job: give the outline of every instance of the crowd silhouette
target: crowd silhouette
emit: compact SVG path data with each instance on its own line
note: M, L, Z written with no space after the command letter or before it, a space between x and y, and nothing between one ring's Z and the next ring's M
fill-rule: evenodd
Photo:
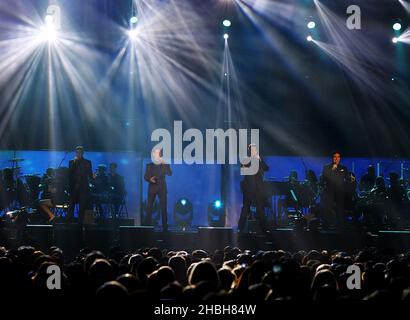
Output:
M233 247L229 247L209 253L203 250L185 251L177 251L154 248L142 248L128 254L118 247L111 248L109 254L105 255L101 252L83 248L72 262L66 262L63 251L56 247L51 247L46 253L29 246L23 246L16 249L0 248L0 294L21 299L35 296L47 299L53 297L71 297L79 301L96 298L101 300L122 299L127 301L150 302L168 301L197 303L203 301L208 302L233 303L243 301L249 303L270 302L278 300L307 301L355 301L359 300L410 301L410 253L397 253L390 249L369 248L354 252L316 250L292 252L280 250L254 252ZM347 267L354 264L360 267L361 273L361 289L352 290L347 287ZM50 275L47 271L49 266L58 266L62 269L61 290L51 290L46 286Z

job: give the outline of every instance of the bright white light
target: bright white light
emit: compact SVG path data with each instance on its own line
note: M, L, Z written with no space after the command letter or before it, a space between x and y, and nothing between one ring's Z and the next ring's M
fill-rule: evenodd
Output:
M49 25L42 28L39 35L39 40L43 42L54 42L57 38L57 33L53 26L51 25Z
M225 41L226 40L229 38L229 34L225 33L223 37L224 37Z
M393 29L396 31L400 31L402 27L403 26L399 23L395 23L393 26Z
M306 39L308 39L306 40L310 42L314 40L313 39L312 36L309 35L309 37L308 35Z
M54 42L57 38L57 33L55 25L54 18L52 15L46 15L44 19L45 23L45 25L41 28L39 38L40 41L45 42Z
M225 27L230 27L232 24L230 20L225 20L224 19L223 24Z
M49 26L53 25L54 21L54 19L52 15L46 15L45 18L45 23L48 27Z
M396 37L395 36L392 40L392 42L396 44L398 42L398 38Z
M314 29L316 27L316 23L313 21L309 21L307 25L308 28L310 29Z
M132 29L128 31L128 35L131 40L135 40L138 36L138 31L136 29Z
M136 24L138 21L138 17L134 16L130 18L130 23L132 24Z

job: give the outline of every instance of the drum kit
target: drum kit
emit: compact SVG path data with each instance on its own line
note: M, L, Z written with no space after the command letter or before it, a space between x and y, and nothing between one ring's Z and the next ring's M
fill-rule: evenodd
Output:
M7 210L13 210L25 207L35 207L42 191L42 176L39 174L21 174L22 164L26 159L14 157L15 158L10 159L11 166L4 168L0 171L0 211ZM59 183L63 189L69 189L68 188L68 168L58 168L56 171L56 180L61 181L65 180L67 183ZM63 184L67 186L66 188L64 188Z

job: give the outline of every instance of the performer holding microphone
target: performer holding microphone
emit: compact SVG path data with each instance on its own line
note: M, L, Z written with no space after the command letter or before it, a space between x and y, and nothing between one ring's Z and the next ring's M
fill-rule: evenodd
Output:
M89 187L90 180L95 179L92 170L92 165L91 161L84 158L84 148L81 146L77 146L75 149L76 154L75 159L69 161L69 182L70 200L69 209L67 217L69 222L71 222L73 218L75 205L79 203L78 220L79 225L82 225L84 217L85 211L89 208L90 204L90 185Z
M166 175L171 176L172 172L169 164L165 163L164 159L162 157L162 150L158 148L153 150L152 159L153 161L151 163L147 164L145 173L144 178L149 184L148 190L147 209L147 224L152 226L152 216L153 206L156 196L158 196L160 204L160 208L162 219L163 231L167 231L168 229L167 201L167 194Z
M238 229L241 233L244 228L246 220L249 217L252 205L255 205L257 217L259 221L262 230L265 234L269 232L264 210L264 205L266 198L266 192L264 184L264 173L270 169L259 153L256 144L251 144L247 147L250 154L249 163L242 166L246 169L250 169L252 160L258 161L258 168L257 173L245 175L243 180L241 183L241 187L243 195L243 205L238 225Z
M323 175L324 189L322 199L324 210L323 221L325 226L329 226L329 219L332 214L335 218L335 222L338 227L343 227L345 220L345 204L346 186L349 179L349 173L346 167L341 164L341 156L340 152L334 152L332 155L332 163L324 166L323 171Z

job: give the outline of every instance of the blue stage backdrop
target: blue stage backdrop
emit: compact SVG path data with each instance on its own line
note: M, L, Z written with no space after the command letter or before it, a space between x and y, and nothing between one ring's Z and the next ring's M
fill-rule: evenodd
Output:
M218 165L183 165L172 165L173 176L167 178L169 191L168 200L169 223L173 223L173 212L174 204L181 198L188 198L193 203L193 226L208 226L207 215L207 208L209 203L221 198L222 167ZM140 212L142 201L146 200L147 190L147 184L143 179L145 166L151 159L143 158L141 154L130 152L86 152L85 157L92 161L94 172L99 164L108 164L114 162L118 163L118 172L125 177L126 188L128 193L126 201L130 218L135 219L136 225L140 224ZM61 151L19 151L15 154L11 151L0 151L0 168L11 166L9 159L16 157L26 159L21 163L22 169L22 174L35 174L42 175L48 167L68 166L68 161L75 156L72 152L68 153ZM329 162L329 158L309 157L304 158L272 156L264 158L270 167L264 178L279 181L285 181L291 170L296 170L300 181L305 179L305 170L310 169L314 171L319 179L323 165ZM410 179L410 159L360 158L346 158L341 161L350 171L354 172L358 180L365 173L368 166L373 165L378 169L378 173L388 178L389 172L397 172L402 178ZM226 188L227 226L236 226L238 221L242 203L242 197L240 189L240 182L242 178L239 173L239 166L230 166ZM389 180L385 180L388 185Z

